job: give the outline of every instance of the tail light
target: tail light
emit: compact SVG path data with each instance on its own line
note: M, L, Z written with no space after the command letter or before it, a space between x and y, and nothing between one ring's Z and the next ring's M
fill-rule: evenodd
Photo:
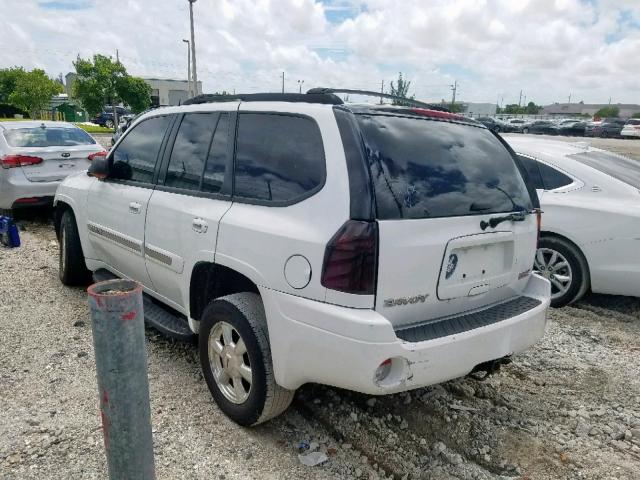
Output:
M327 288L353 294L369 295L375 293L377 267L378 241L378 228L376 222L348 220L331 239L326 248L321 279L321 284Z
M105 156L109 153L106 151L98 151L100 152L95 152L88 155L88 160L91 161L96 157L99 156Z
M19 167L39 164L43 162L43 159L39 157L24 155L7 155L0 158L0 164L3 168L7 169Z

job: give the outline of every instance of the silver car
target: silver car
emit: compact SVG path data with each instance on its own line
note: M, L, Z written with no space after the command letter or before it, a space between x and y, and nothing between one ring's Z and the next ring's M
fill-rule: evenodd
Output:
M87 169L93 156L104 151L103 147L93 138L83 130L69 123L45 121L17 121L15 122L0 122L0 213L10 213L14 209L26 206L39 206L51 204L57 187L62 180L70 174Z

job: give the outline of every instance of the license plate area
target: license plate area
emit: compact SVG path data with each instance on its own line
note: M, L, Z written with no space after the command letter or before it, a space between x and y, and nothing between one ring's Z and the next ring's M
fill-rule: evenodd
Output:
M453 239L448 242L441 268L438 285L438 299L443 300L478 295L500 287L509 283L514 267L514 236L512 232L491 232L493 233L472 235Z

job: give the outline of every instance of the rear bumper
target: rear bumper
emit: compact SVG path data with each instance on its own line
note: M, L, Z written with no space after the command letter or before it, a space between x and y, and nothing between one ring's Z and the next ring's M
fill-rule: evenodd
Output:
M640 129L623 129L621 132L621 136L631 138L640 138Z
M30 182L19 168L4 171L0 171L0 208L6 209L23 207L47 205L51 204L57 188L61 182L60 181L48 182ZM28 203L15 203L24 198L37 199Z
M265 289L261 291L267 315L276 382L285 388L294 389L308 382L320 383L370 394L388 394L426 386L466 375L478 364L523 351L535 343L543 336L547 322L550 293L549 282L532 274L523 295L540 300L539 305L523 313L492 324L455 334L421 342L410 342L399 339L389 321L373 310L346 308L305 299ZM390 373L382 382L376 382L373 377L377 367L386 359L393 359Z

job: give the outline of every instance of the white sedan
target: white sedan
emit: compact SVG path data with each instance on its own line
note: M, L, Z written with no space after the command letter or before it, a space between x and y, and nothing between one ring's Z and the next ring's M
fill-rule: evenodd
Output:
M559 307L578 300L590 289L595 293L640 296L640 162L602 150L590 147L587 143L568 143L528 137L504 137L519 156L537 190L543 212L541 234L534 268L552 282L552 306Z
M103 147L85 131L70 123L46 121L10 121L0 123L0 215L6 213L10 215L13 210L22 207L50 205L60 182L67 176L78 171L87 169L92 158L97 154L105 154Z

